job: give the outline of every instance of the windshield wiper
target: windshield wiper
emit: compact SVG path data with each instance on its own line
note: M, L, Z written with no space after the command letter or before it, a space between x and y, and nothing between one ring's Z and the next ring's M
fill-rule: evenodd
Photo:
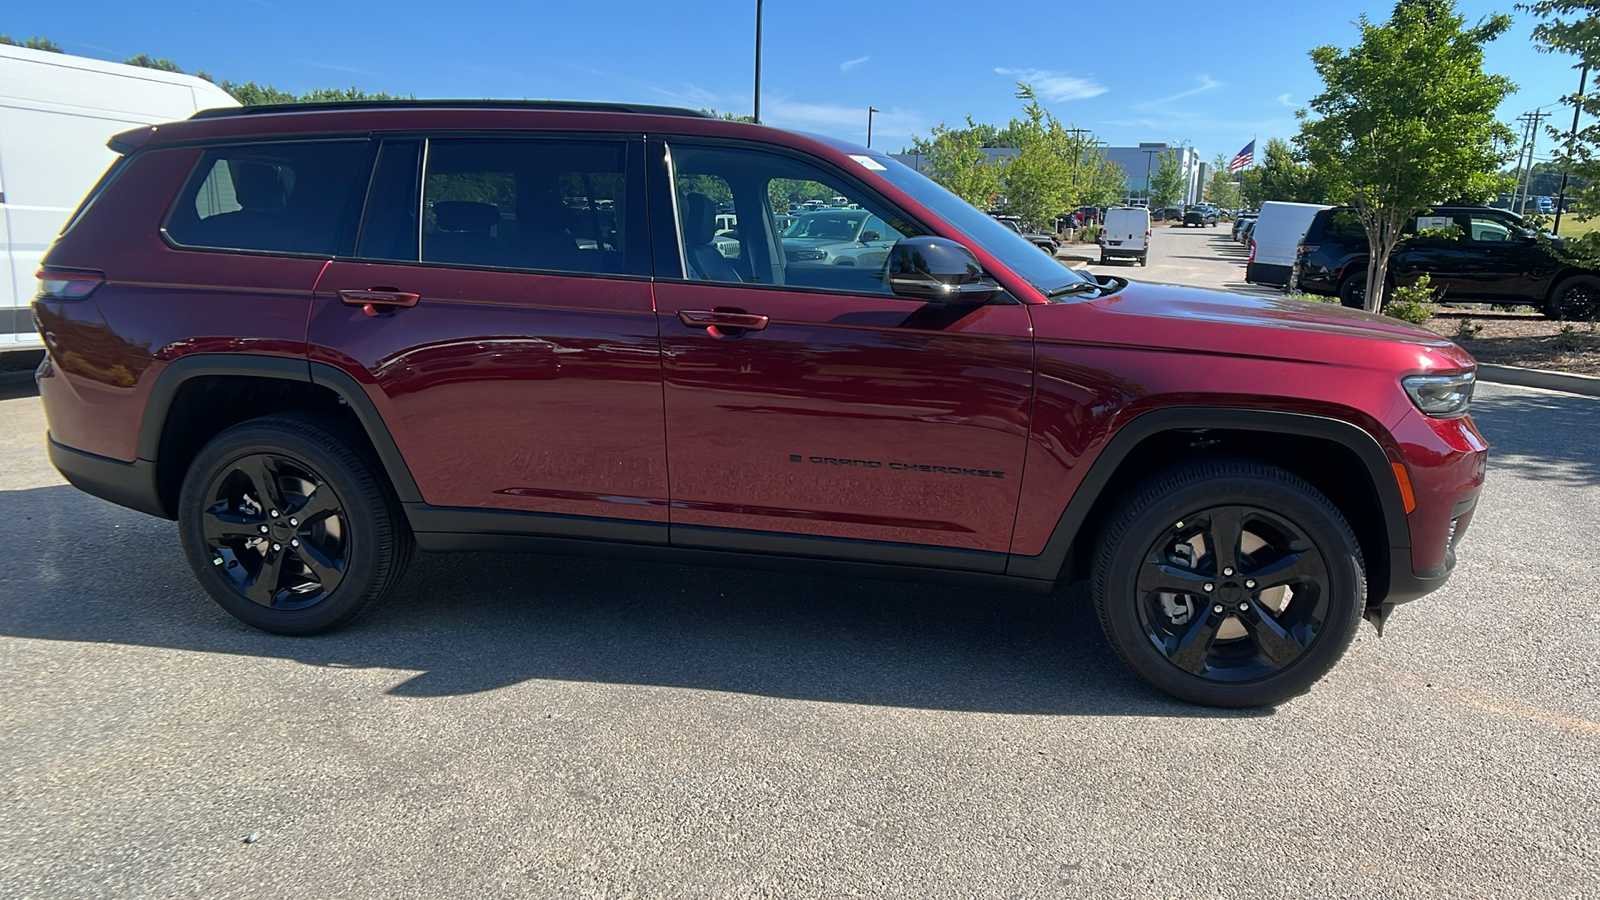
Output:
M1046 298L1053 299L1057 297L1086 292L1104 290L1105 286L1097 282L1082 282L1078 283L1068 284L1046 292Z

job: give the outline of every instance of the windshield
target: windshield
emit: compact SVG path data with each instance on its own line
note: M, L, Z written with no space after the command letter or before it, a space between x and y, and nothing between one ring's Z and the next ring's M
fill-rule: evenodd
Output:
M804 238L848 241L855 240L856 233L865 215L851 215L832 212L817 212L804 214L794 221L782 234L782 238Z
M930 179L896 160L873 156L874 161L883 166L882 176L914 199L926 206L1002 262L1009 269L1041 292L1047 294L1067 286L1095 282L1040 251L1038 247L1015 231L964 201Z

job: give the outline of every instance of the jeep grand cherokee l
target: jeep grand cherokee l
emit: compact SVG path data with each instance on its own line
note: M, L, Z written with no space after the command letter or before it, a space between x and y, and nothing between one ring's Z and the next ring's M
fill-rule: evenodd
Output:
M398 584L414 549L578 552L1047 589L1061 580L1091 579L1100 621L1117 654L1148 683L1191 702L1235 707L1274 703L1305 690L1340 658L1363 616L1375 621L1446 581L1483 481L1486 446L1467 413L1476 365L1453 343L1386 318L1309 303L1089 278L1044 255L1013 231L888 156L841 142L661 108L584 104L415 101L214 111L114 138L118 159L45 256L34 312L49 352L38 373L54 465L81 490L171 520L198 581L225 610L259 629L304 636L342 625ZM773 214L816 196L838 196L875 217L888 252L877 266L801 265L790 259ZM714 246L718 210L737 215L737 253Z

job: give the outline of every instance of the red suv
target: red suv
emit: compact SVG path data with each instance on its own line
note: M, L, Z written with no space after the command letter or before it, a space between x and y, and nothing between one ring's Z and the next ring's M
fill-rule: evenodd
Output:
M1008 228L891 158L853 145L669 109L617 105L411 102L219 110L114 138L120 156L45 257L34 311L49 352L39 371L54 463L75 486L116 503L173 520L200 583L232 615L273 633L312 634L343 624L398 584L413 549L593 553L1039 588L1089 578L1104 629L1118 654L1150 684L1192 702L1230 706L1270 704L1305 690L1337 661L1359 625L1444 584L1483 481L1486 446L1467 414L1475 362L1451 342L1385 318L1323 305L1095 279L1059 264ZM820 254L782 239L775 216L817 196L874 217L874 254Z

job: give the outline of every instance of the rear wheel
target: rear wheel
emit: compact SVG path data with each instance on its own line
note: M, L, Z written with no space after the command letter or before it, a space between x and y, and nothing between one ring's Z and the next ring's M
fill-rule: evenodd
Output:
M1347 523L1327 499L1299 477L1274 467L1247 461L1216 461L1188 465L1152 480L1121 504L1101 538L1093 568L1094 597L1102 626L1118 656L1145 682L1182 700L1208 706L1245 707L1275 704L1303 692L1332 668L1355 636L1365 601L1365 576L1358 544Z
M1552 292L1544 310L1545 315L1550 318L1582 321L1600 314L1600 278L1588 275L1575 275L1560 282Z
M1367 278L1366 273L1358 273L1348 277L1339 285L1338 294L1341 304L1348 308L1363 309L1365 305Z
M343 625L395 587L409 562L414 542L399 505L376 462L354 448L337 421L304 414L281 414L249 421L222 432L203 448L190 466L179 496L179 529L186 556L199 581L217 603L241 621L272 633L297 635L316 634Z

